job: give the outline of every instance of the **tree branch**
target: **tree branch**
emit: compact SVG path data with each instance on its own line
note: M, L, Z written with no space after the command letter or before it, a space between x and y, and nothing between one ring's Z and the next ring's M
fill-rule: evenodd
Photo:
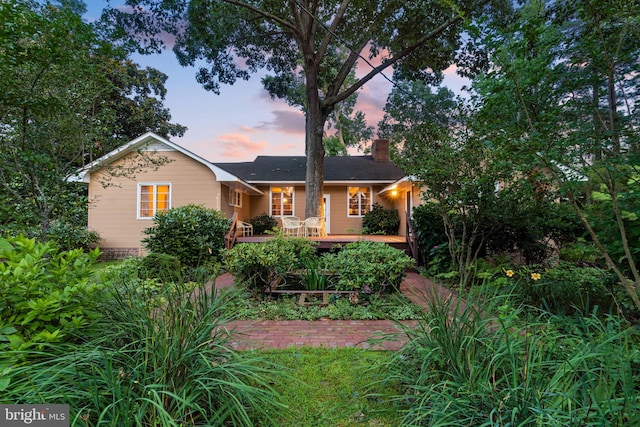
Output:
M327 30L326 34L322 41L318 50L318 58L323 58L334 35L343 18L351 0L343 0L343 1L334 17L333 21Z
M428 41L439 35L451 26L459 22L464 18L460 15L446 21L432 31L422 37L412 44L402 49L399 53L388 59L383 61L380 65L375 67L367 74L351 86L340 93L326 98L323 102L323 106L328 107L344 100L353 94L368 82L383 71L396 63L402 59L408 56L421 47ZM491 0L484 0L480 5L484 6ZM360 51L356 53L360 56Z
M299 29L294 26L291 22L279 16L268 13L252 5L246 3L242 1L234 0L223 0L225 3L240 7L253 12L260 16L272 21L277 24L289 29L290 30L295 33L297 33Z

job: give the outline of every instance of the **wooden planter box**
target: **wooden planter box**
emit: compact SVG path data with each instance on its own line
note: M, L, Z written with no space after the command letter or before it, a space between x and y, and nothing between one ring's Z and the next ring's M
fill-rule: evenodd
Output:
M355 293L351 291L323 290L281 290L277 289L266 292L269 294L281 294L298 295L298 304L306 306L312 305L316 304L312 301L309 301L308 298L314 296L318 296L322 298L321 305L328 305L330 301L331 295L338 294L347 295Z

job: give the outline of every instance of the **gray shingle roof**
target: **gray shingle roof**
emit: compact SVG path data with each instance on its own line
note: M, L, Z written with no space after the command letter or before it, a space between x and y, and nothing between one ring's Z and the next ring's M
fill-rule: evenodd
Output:
M306 156L258 156L253 162L231 163L215 163L216 166L250 183L267 182L304 182L306 171ZM325 182L338 181L356 181L393 182L405 176L404 172L392 163L388 162L377 162L370 156L333 156L324 158L324 172Z

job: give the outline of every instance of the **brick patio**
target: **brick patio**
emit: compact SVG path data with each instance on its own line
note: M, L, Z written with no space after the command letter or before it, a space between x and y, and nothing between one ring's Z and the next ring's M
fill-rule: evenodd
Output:
M415 325L415 321L398 322L389 320L328 320L306 321L302 320L290 321L258 320L232 321L227 326L231 334L231 346L238 350L262 349L269 348L285 349L289 347L320 347L335 348L350 347L377 350L399 350L406 342L406 337L401 328ZM415 303L426 307L426 300L437 295L444 298L452 296L451 292L414 272L409 272L399 290ZM233 286L233 277L227 273L217 279L216 288Z

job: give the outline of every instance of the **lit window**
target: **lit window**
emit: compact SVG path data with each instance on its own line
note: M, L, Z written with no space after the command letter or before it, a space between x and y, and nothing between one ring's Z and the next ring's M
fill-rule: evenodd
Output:
M289 216L293 215L293 207L294 187L271 187L271 216Z
M348 187L348 216L353 217L358 217L363 216L370 211L371 207L371 191L370 187Z
M170 184L138 184L138 219L151 219L159 212L166 212L170 207L171 201L170 192L171 188Z
M229 205L231 206L238 207L242 207L242 192L239 190L230 188L229 191Z

